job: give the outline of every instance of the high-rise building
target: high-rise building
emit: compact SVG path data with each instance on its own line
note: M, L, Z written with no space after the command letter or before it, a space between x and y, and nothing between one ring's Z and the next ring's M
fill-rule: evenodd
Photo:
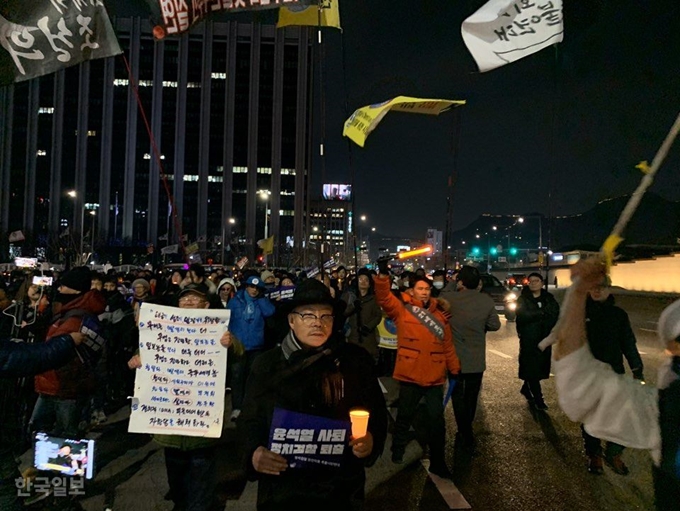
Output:
M309 249L317 257L311 256L310 260L322 259L326 262L332 258L336 261L350 262L348 258L348 249L350 249L351 221L352 215L350 202L341 200L311 200L309 215L310 231L308 235Z
M170 245L178 242L180 232L209 252L222 253L222 243L229 244L232 236L245 243L230 246L253 259L257 240L264 237L265 227L275 236L275 256L291 241L294 249L302 249L309 159L312 40L308 27L278 29L271 25L206 21L181 38L153 41L150 24L138 18L116 19L114 27L125 56L89 61L47 76L0 89L0 231L22 230L38 246L50 246L68 227L71 234L95 231L98 245L145 244ZM156 141L152 145L146 126ZM138 96L131 83L137 83Z

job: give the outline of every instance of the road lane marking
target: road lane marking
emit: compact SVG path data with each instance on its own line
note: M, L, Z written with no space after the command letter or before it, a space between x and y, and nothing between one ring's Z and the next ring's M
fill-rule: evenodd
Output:
M503 358L512 359L513 357L501 352L491 349L490 348L489 352L497 355Z
M425 469L450 509L458 510L465 509L472 509L471 506L464 497L460 491L450 479L445 479L429 472L430 460L424 459L420 461Z
M639 354L642 355L646 355L647 353L642 351L638 351Z
M638 329L643 331L657 333L657 329L651 329L638 327L640 328Z

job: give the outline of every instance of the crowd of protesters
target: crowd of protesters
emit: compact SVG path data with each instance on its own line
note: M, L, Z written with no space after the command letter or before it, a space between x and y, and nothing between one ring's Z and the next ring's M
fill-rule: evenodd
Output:
M231 395L231 421L240 425L241 410L253 409L247 391L250 374L262 376L259 357L273 364L272 350L295 351L305 344L299 337L305 329L295 321L296 307L316 304L333 315L316 316L303 326L319 328L327 345L352 344L364 349L372 377L393 376L401 386L392 449L392 462L402 463L410 435L408 431L421 398L425 399L428 416L427 442L430 448L430 471L445 478L452 477L444 459L444 425L442 400L449 381L458 432L456 439L475 456L473 425L485 364L486 332L499 329L500 323L491 298L480 293L480 275L478 269L466 266L454 274L439 270L428 277L423 269L392 276L385 261L379 261L379 272L362 267L355 275L340 267L310 275L303 271L245 269L232 271L196 264L176 270L140 269L123 275L112 269L104 274L80 266L65 273L51 272L52 285L45 285L43 272L16 270L0 279L0 336L37 344L76 331L86 318L95 318L104 344L95 358L72 357L65 365L2 387L0 407L11 412L2 427L2 438L17 448L26 448L33 432L46 431L76 439L107 421L107 415L120 409L134 392L134 369L142 366L137 351L139 336L137 325L140 308L144 302L176 307L226 309L231 311L228 339L220 342L233 351L227 373L227 387ZM533 273L517 305L517 329L520 340L519 376L523 381L520 391L537 411L547 410L539 384L550 369L550 350L540 351L538 343L549 334L560 312L556 301L543 287L542 275ZM194 463L193 453L188 458L172 444L160 443L165 446L171 497L179 506L186 505L184 491L174 479L184 463ZM590 473L602 473L600 441L583 430ZM642 377L642 366L629 326L621 335L627 342L624 353L638 379ZM610 441L604 456L619 475L628 472L619 455L624 448ZM601 356L596 346L598 336L587 329L593 353L622 373L621 351ZM602 301L595 293L589 312L596 327L595 306ZM300 296L311 293L317 301L305 302ZM324 293L307 286L313 279ZM371 452L373 461L382 452L382 440L378 451ZM209 445L199 445L203 452L213 455ZM253 457L246 466L258 471Z

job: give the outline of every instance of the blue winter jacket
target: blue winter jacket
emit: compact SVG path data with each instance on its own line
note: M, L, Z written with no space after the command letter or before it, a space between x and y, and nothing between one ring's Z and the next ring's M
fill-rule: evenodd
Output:
M243 344L246 351L264 348L264 340L265 318L273 315L275 311L275 307L269 299L265 297L252 298L245 289L240 289L237 294L228 302L227 309L231 311L231 315L229 323L229 331Z

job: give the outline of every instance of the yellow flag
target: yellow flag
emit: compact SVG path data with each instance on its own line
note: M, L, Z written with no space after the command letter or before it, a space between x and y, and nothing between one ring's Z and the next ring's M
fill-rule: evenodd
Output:
M360 146L364 147L366 139L389 111L394 111L432 115L438 115L453 106L465 105L466 101L462 100L429 99L400 96L387 101L357 109L345 123L342 135L349 138Z
M257 242L258 247L263 250L263 255L268 255L273 254L274 241L274 237L273 235L265 239L262 239Z
M319 21L319 5L283 7L279 9L279 16L277 24L277 28L282 28L288 26L317 26L337 28L341 30L339 10L339 0L321 0L321 16Z

